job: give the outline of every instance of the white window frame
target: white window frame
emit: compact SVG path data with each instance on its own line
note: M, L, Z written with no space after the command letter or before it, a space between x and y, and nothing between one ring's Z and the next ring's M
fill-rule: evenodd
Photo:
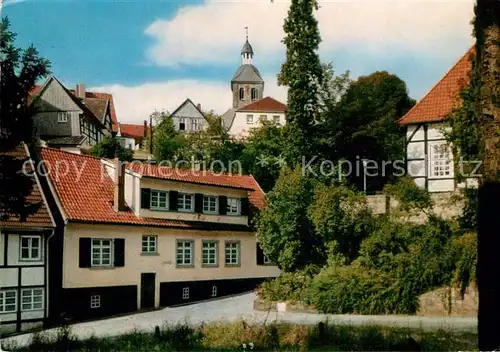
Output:
M38 311L44 309L44 287L35 287L33 288L23 288L21 291L21 311ZM35 292L37 292L40 294L35 295Z
M198 119L194 118L196 119L192 119L192 129L193 131L197 131L199 128L198 129L199 124Z
M226 241L225 244L225 265L228 266L240 266L241 264L241 242L237 241Z
M194 210L194 194L187 193L183 193L179 192L178 194L177 203L177 210L181 212L193 212ZM188 209L186 206L186 200L189 199L190 201L190 206Z
M194 265L194 240L188 240L180 239L176 241L176 266L179 267L193 267ZM189 263L186 262L186 253L189 249ZM179 259L181 259L182 258L181 264L180 262L179 264ZM186 245L189 243L189 246Z
M273 122L277 124L280 124L280 115L273 115Z
M226 214L229 215L240 215L241 213L241 198L229 197L227 199L227 209ZM236 211L233 211L233 207L236 206ZM235 202L235 204L229 204L233 202Z
M9 289L5 290L0 290L0 313L13 313L17 311L17 298L18 300L17 290ZM13 303L7 303L7 300L12 300L13 298ZM12 307L11 309L7 310L7 307ZM6 296L9 295L9 297Z
M438 179L441 178L454 178L453 161L453 157L450 145L445 141L440 141L438 142L429 142L428 145L429 160L428 163L429 177ZM437 154L435 148L445 148L445 152L438 152Z
M190 292L189 287L184 287L183 290L182 295L182 299L189 299L189 296Z
M202 265L207 267L211 267L218 266L218 246L219 244L217 240L202 240ZM211 257L213 257L213 261L212 262Z
M42 236L38 235L21 235L19 241L19 245L20 251L19 255L20 261L42 261ZM33 239L38 240L38 246L33 246ZM28 257L23 256L23 250L28 250ZM23 246L23 240L28 240L28 246ZM34 249L38 251L38 255L33 257L33 251Z
M259 118L260 123L261 122L267 120L267 115L260 115Z
M156 190L151 190L150 203L150 208L154 210L168 210L169 208L169 196L168 191ZM166 204L163 207L162 203Z
M217 297L217 286L213 286L212 288L212 292L211 297Z
M91 267L113 267L114 263L114 240L109 238L91 238ZM106 258L104 251L105 249L109 249L109 263L103 263ZM98 258L94 258L95 251L99 256ZM109 242L109 244L103 244L103 242Z
M184 118L179 118L179 131L186 131L186 119ZM181 130L181 124L185 125L184 126L183 130L182 128Z
M57 112L57 119L58 123L64 123L68 122L68 113L66 112Z
M246 116L246 120L247 124L253 124L254 120L253 121L254 115L252 114L247 114Z
M218 198L217 196L204 195L203 198L203 206L202 210L204 214L218 214L219 203ZM211 204L214 199L215 201L215 208L214 210L210 210L213 204Z
M156 235L144 235L142 236L141 245L141 253L151 254L152 253L157 253L157 247L158 239Z
M93 309L100 308L101 306L101 296L99 295L91 295L90 300L90 308Z
M263 264L272 264L271 260L269 259L264 255L263 256Z

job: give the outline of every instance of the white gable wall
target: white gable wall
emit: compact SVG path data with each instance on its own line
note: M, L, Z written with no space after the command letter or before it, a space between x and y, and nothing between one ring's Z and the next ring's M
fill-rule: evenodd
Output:
M450 127L442 123L426 123L428 124L408 125L406 134L407 144L406 152L407 156L407 172L415 181L418 186L425 188L431 192L450 192L455 190L455 178L453 156L451 152L451 147L447 142L443 132ZM435 154L443 145L447 145L448 151L443 154ZM442 157L446 157L451 162L447 163Z
M184 124L184 131L188 132L193 131L193 120L195 120L199 130L207 129L208 125L204 117L198 110L195 105L188 101L187 100L172 116L173 122L176 130L180 131L180 125L183 120Z
M264 119L268 121L274 121L275 115L279 121L279 125L285 125L286 121L284 112L272 112L250 111L246 111L244 112L236 112L233 122L228 132L230 136L237 137L248 137L249 133L252 128L257 128L261 126L260 119ZM252 123L249 123L247 117L252 115Z

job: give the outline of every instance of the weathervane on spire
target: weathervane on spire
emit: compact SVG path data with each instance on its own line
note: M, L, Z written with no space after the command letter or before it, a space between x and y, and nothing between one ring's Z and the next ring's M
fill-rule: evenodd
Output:
M248 26L243 27L245 28L246 34L246 39L248 42Z

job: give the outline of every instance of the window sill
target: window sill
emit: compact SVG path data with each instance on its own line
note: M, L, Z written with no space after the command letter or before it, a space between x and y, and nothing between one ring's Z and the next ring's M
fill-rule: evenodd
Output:
M88 268L91 270L112 270L116 268L113 266L105 267L107 266L95 266Z
M201 267L204 268L217 268L220 266L217 264L202 264Z
M21 258L20 257L19 262L28 263L38 262L42 262L43 260L42 258L32 259L25 259Z
M241 264L225 264L225 267L240 268L241 266Z
M186 265L176 264L176 268L182 269L185 268L193 268L196 267L192 264L193 265Z
M161 255L157 252L141 252L140 255L143 256L158 256Z

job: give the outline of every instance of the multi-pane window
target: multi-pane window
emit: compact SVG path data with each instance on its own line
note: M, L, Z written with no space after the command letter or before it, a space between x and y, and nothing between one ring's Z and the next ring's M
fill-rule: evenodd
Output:
M100 308L101 304L101 299L100 295L92 295L90 298L90 308L94 309L95 308Z
M185 299L189 299L189 287L184 287L183 289L182 298Z
M112 266L113 261L112 260L113 256L112 255L112 243L113 243L112 239L92 239L91 246L92 262L92 266L97 267L107 267Z
M197 131L199 127L199 123L198 119L192 119L192 129L193 131Z
M218 265L218 242L216 241L203 241L202 244L202 264L205 266L214 266Z
M142 253L156 253L157 251L157 236L151 235L145 235L143 236L142 237Z
M261 122L267 120L267 115L260 115L259 119Z
M193 194L179 193L178 194L178 210L181 211L192 212L194 208L193 205L194 205L193 198Z
M5 313L14 312L16 311L17 303L17 291L15 290L2 290L4 291L0 291L0 313Z
M168 192L164 191L158 191L152 190L151 193L151 200L150 205L152 209L164 209L162 210L168 209Z
M247 124L253 124L253 115L249 114L250 115L246 115L246 118Z
M64 123L68 121L68 113L66 112L58 112L57 114L57 118L59 123Z
M192 266L194 263L194 257L193 259L194 250L193 252L194 242L191 240L179 240L177 241L176 258L176 262L178 266Z
M32 288L28 289L23 289L21 292L21 311L43 310L43 303L44 299L43 288Z
M226 242L225 245L225 262L226 266L240 265L240 242Z
M238 215L240 214L241 200L240 198L232 198L228 197L227 200L227 215Z
M41 236L21 236L20 241L20 260L41 260Z
M212 288L212 292L211 296L214 297L218 296L217 295L217 286L213 286Z
M217 197L215 196L204 196L203 199L203 212L206 213L217 213L217 204L218 206Z
M273 122L277 124L281 123L280 122L280 116L278 115L274 115L273 118Z
M430 144L430 173L431 177L451 177L452 171L452 162L450 149L446 143L442 143L438 144Z

